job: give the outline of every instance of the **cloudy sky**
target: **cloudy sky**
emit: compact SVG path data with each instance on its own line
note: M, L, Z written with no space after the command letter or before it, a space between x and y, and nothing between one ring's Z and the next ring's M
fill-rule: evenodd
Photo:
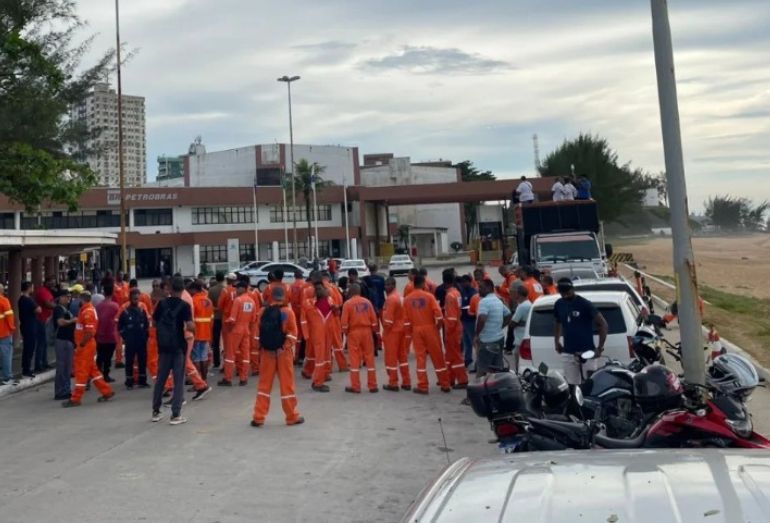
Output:
M124 92L147 97L148 176L155 178L157 154L182 154L196 135L201 135L209 151L259 143L288 142L286 90L275 78L285 74L303 76L293 87L296 143L357 145L363 153L390 152L417 160L439 159L469 160L506 178L534 172L532 134L538 133L542 156L581 131L606 136L623 161L656 172L663 168L649 7L647 0L280 0L123 0L120 27L125 43L138 52L124 70ZM724 193L770 200L770 3L766 0L674 0L669 2L677 69L686 170L692 209L698 209L709 194ZM78 0L80 13L89 23L89 31L98 33L94 48L106 48L114 43L114 13L109 0Z

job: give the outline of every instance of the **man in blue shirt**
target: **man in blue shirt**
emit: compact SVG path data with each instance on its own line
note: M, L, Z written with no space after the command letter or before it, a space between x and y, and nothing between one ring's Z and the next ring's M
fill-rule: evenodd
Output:
M584 175L579 175L577 183L577 195L575 199L580 200L591 200L591 183L589 179Z
M562 355L564 377L570 385L580 385L583 379L580 356L583 352L594 350L599 357L603 351L608 331L607 321L591 302L575 293L572 281L568 278L563 278L558 281L557 289L561 297L554 305L554 316L555 320L554 337L556 352ZM599 334L599 346L594 346L594 326Z
M463 340L462 338L464 359L466 367L470 367L473 362L473 343L475 332L476 316L470 313L471 300L478 292L472 285L472 278L468 275L463 275L460 279L461 307L461 320L463 328Z
M504 330L510 321L511 317L510 311L497 296L494 292L494 284L490 279L485 279L480 282L479 292L482 298L479 304L474 341L477 350L476 367L476 378L480 378L490 371L502 370L504 364L503 359L503 346L505 334Z

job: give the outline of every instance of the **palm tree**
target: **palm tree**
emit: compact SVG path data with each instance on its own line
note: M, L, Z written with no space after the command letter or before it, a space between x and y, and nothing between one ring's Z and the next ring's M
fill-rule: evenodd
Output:
M333 182L322 179L321 175L325 170L325 166L321 166L316 162L310 163L307 159L302 159L296 163L294 171L294 183L296 195L302 195L305 203L305 211L307 223L307 252L310 253L311 246L310 241L312 234L312 187L315 181L316 193L320 192L323 188L333 185ZM291 191L291 183L289 179L286 190Z

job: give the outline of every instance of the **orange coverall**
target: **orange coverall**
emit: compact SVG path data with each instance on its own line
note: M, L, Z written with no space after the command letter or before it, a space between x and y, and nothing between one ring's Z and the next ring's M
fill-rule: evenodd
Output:
M408 343L404 330L404 313L401 295L394 289L387 297L382 310L384 358L390 386L398 386L398 377L400 372L402 385L406 388L411 386L408 358Z
M441 347L441 341L438 327L442 320L442 312L434 296L421 289L415 289L404 301L405 325L407 333L411 333L412 340L416 357L418 389L427 393L429 387L427 376L427 356L431 358L438 378L439 386L443 389L449 389L449 376Z
M462 351L462 339L463 329L461 321L461 306L462 299L459 290L452 286L447 292L445 298L444 321L445 351L445 357L449 375L449 380L452 385L456 384L467 385L468 381L468 376L464 361L464 357Z
M342 307L342 331L347 334L350 362L350 378L351 388L360 392L361 386L359 374L362 356L366 363L368 374L368 388L372 390L377 389L377 381L374 351L374 346L372 333L378 333L379 325L373 306L369 300L360 296L353 296Z
M540 283L533 277L530 277L523 281L529 291L528 298L529 301L534 303L536 299L544 294L543 289Z
M222 354L227 350L227 346L230 341L230 336L232 329L232 325L228 324L224 320L229 317L231 311L232 303L236 295L236 291L234 285L227 285L221 292L218 300L217 307L221 312L222 322L222 331L221 335L222 341Z
M185 367L186 371L186 375L192 383L193 387L196 391L207 389L208 385L207 381L203 379L191 359L191 354L194 341L194 335L186 331L185 331L184 335L187 343ZM187 290L182 291L181 299L184 301L190 306L191 312L194 310L194 303L192 297ZM173 381L171 375L167 381L166 388L173 388Z
M247 381L250 369L250 358L252 333L253 325L256 321L257 309L255 302L247 292L236 297L232 304L230 313L225 322L231 325L230 342L225 350L224 379L228 381L232 381L236 358L240 361L239 376L241 382Z
M311 339L306 338L305 351L305 358L301 373L302 376L307 379L311 379L314 372L315 364L315 354ZM301 309L305 307L306 302L309 301L314 303L315 299L315 291L313 283L308 282L303 290L302 302Z
M94 306L89 302L83 304L79 313L75 328L75 348L74 359L75 389L71 397L73 403L80 404L89 379L90 378L103 397L111 397L114 393L112 388L104 379L95 362L96 350L96 342L94 336L81 348L81 344L86 333L95 334L98 322Z
M338 309L333 312L329 326L331 330L332 341L331 346L331 350L338 367L339 372L348 370L348 364L344 352L343 334L341 323L341 309L344 299L338 287L330 282L325 280L324 285L329 291L330 302ZM331 360L329 370L332 371Z
M325 317L318 307L318 299L305 300L301 313L301 329L307 345L312 346L315 362L312 374L313 385L322 386L331 372L331 353L333 340L331 323L334 313L331 309ZM328 302L331 308L332 302L331 297L327 297Z
M129 291L128 284L124 281L119 283L116 280L113 284L113 291L112 300L116 302L120 306L124 305L129 299ZM116 364L124 362L123 342L119 332L116 332L116 338L115 361Z
M283 304L287 304L290 296L290 287L282 282L275 281L268 284L268 285L263 292L262 295L264 303L273 303L272 295L273 291L276 287L281 287L285 290L284 294L286 302Z
M278 374L282 407L284 412L287 425L296 424L300 417L295 391L294 369L293 365L295 348L298 334L296 319L291 307L285 306L282 309L282 332L286 335L282 350L274 351L265 349L260 351L260 371L255 404L253 414L253 420L259 424L264 424L270 405L270 395L276 373ZM258 314L257 321L258 325L265 308Z

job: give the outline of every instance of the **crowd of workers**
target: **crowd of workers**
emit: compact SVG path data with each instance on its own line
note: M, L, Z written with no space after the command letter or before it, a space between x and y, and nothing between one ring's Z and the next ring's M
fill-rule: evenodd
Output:
M260 376L251 424L261 427L267 414L273 382L277 375L287 425L304 422L298 411L293 366L301 366L300 376L310 381L312 392L329 393L333 367L349 373L346 393L379 392L376 362L378 351L383 350L387 382L382 388L388 391L412 390L420 395L430 393L427 360L431 360L440 391L467 388L469 371L479 375L503 366L503 352L513 353L522 338L529 306L538 296L557 292L553 280L531 268L499 267L504 282L496 287L481 263L471 274L459 275L452 268L444 270L439 285L428 278L426 269L411 270L402 296L393 277L384 278L373 265L369 276L360 278L355 268L335 282L327 272L314 270L306 280L298 270L291 285L284 284L281 270L270 273L268 285L261 291L233 274L219 274L210 280L173 277L153 281L150 294L139 289L136 279L126 282L121 273L104 275L97 291L92 283L60 286L48 279L40 289L24 281L18 307L23 342L22 363L24 377L47 368L47 346L50 338L56 349L55 397L66 407L78 407L91 384L99 391L99 401L108 401L114 396L112 367L125 369L124 388L148 388L154 381L153 420L161 419L161 398L171 396L166 402L171 408L171 423L180 423L185 381L191 388L193 402L204 398L212 389L208 383L219 370L218 387L246 386L251 376ZM13 334L13 310L0 289L0 342ZM416 383L412 379L408 353L414 350Z

